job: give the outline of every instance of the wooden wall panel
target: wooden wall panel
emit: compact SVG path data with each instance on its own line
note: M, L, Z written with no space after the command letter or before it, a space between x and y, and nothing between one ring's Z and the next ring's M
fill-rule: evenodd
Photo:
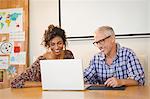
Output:
M21 66L20 64L18 67L25 68L20 70L23 70L21 72L27 67L28 67L29 61L29 0L0 0L0 9L4 9L15 8L23 8L23 31L25 31L25 42L24 46L26 53L26 64ZM9 86L5 84L8 83L9 82L4 82L6 83L3 85L7 86ZM20 74L20 71L19 72Z

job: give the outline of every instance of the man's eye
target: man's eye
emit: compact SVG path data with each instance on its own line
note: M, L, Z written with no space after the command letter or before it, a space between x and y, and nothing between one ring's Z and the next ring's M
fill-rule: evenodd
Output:
M102 40L101 40L97 42L97 44L102 42Z
M97 44L100 42L95 42Z

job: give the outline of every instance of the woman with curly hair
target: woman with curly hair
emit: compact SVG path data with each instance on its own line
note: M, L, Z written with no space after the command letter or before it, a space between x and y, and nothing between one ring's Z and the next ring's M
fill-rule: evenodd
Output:
M12 79L11 86L12 88L16 88L31 87L41 86L41 79L40 64L40 60L44 60L59 59L74 59L74 57L71 51L67 50L66 47L66 38L65 31L59 27L55 26L51 24L50 26L49 24L47 31L46 29L44 35L42 45L44 45L45 48L47 48L47 52L37 58L35 62L24 72L17 77L13 80Z

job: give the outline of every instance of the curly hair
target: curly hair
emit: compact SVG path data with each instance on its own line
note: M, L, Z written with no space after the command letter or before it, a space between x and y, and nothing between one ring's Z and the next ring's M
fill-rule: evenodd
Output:
M49 25L47 30L45 30L44 37L43 38L42 45L44 45L44 47L49 48L50 46L49 42L54 38L58 36L61 37L66 48L66 38L65 31L59 27L55 26L51 24L52 25Z

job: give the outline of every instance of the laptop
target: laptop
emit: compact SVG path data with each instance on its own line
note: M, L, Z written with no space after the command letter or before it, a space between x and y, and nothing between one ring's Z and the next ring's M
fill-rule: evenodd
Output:
M91 90L125 90L126 87L125 86L117 87L109 87L98 85L84 85L83 69L82 64L82 60L80 59L64 59L62 60L40 60L41 75L42 83L42 90L86 90L84 89Z
M82 60L80 59L61 59L63 60L59 59L61 60L41 60L40 63L41 71L42 87L43 90L83 90L85 89L84 84L83 73Z

